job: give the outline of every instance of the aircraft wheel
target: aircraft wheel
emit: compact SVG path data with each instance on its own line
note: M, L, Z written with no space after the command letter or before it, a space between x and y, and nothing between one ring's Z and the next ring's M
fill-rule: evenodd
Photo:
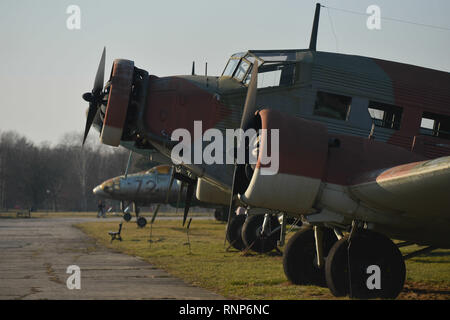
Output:
M266 253L271 251L277 247L277 240L280 239L280 235L281 229L273 234L269 236L262 235L261 232L264 219L264 215L256 215L248 217L243 225L242 230L242 237L245 247L253 251L260 253ZM280 224L276 216L270 215L270 228L269 233L276 228L280 226Z
M223 207L221 211L220 210L221 214L221 220L219 221L227 222L228 220L228 216L229 212L228 211L228 207Z
M326 282L328 287L334 296L339 297L345 296L349 294L349 289L348 266L348 258L347 249L348 245L347 238L342 238L333 245L326 260L325 269Z
M283 254L283 264L285 275L293 284L302 285L313 285L324 286L326 285L324 268L318 268L316 261L316 252L314 230L309 227L302 227L288 242ZM330 229L324 229L323 238L323 252L324 256L327 256L330 249L337 240L334 232Z
M236 215L230 222L230 223L226 237L231 246L240 251L244 250L245 248L244 242L243 242L241 234L242 228L247 216L243 214L239 215Z
M352 238L350 248L350 260L348 256L348 242L346 238L339 241L334 245L327 259L325 268L327 284L331 291L336 296L348 295L351 291L352 298L364 299L379 298L395 299L401 291L403 287L406 275L406 270L404 260L401 253L396 245L388 238L378 233L368 230L361 230L356 232ZM350 272L347 264L350 262L350 267ZM351 278L351 283L349 280L349 275Z
M143 217L138 217L137 222L136 220L138 227L143 228L146 226L147 222L147 220Z
M228 220L228 208L225 207L220 209L215 209L214 215L216 220L222 222L227 222Z
M219 209L215 209L214 214L215 219L218 221L223 221L222 218L222 211Z
M131 214L130 213L126 213L123 215L123 219L127 222L129 222L132 218Z

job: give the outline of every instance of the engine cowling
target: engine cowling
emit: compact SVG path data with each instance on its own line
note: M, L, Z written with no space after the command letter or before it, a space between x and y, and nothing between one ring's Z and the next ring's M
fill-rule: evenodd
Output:
M294 213L306 213L310 211L317 197L326 168L328 149L328 137L327 128L322 124L281 113L275 110L265 109L256 113L256 130L267 129L267 143L264 143L264 134L262 137L257 151L258 157L252 174L244 193L240 193L240 200L252 207L260 207ZM273 160L276 155L269 154L273 143L277 143L271 133L274 128L279 130L279 155L278 171L274 174L269 175L263 173L265 168L269 167L271 164L264 165L261 161L263 154L270 155Z
M121 140L127 113L133 81L134 71L134 62L129 60L118 59L113 62L113 64L110 81L109 93L107 106L100 137L102 143L112 146L118 146Z
M203 179L200 178L197 180L196 197L198 200L203 202L216 204L229 205L230 201L230 194L207 182Z

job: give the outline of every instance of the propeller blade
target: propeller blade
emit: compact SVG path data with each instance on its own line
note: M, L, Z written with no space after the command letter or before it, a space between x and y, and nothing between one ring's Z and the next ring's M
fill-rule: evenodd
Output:
M251 77L247 92L244 108L241 120L241 129L246 128L254 115L256 111L257 80L258 70L258 62L259 61L255 60L252 69ZM235 185L237 166L236 162L234 168L230 199L228 219L226 229L226 237L230 228L229 227L232 217L234 217L233 211L234 203L234 195L236 194ZM226 241L225 236L224 246Z
M183 218L183 225L184 227L187 217L190 207L191 203L194 193L195 185L191 183L189 184L188 184L186 196L184 213Z
M92 101L89 105L89 107L86 122L84 134L82 145L84 145L91 126L97 114L98 110L98 109Z
M175 178L175 168L176 167L172 166L172 171L170 180L168 189L166 197L165 204L167 204L169 199L170 192Z
M153 224L155 220L161 204L158 204L154 212L150 223Z
M97 72L95 77L94 86L91 93L86 93L82 96L84 100L89 102L89 106L86 123L82 145L84 145L91 126L96 116L102 102L102 97L103 99L102 93L103 87L105 66L106 48L104 47L103 51Z
M186 228L189 229L192 221L192 219L191 217Z
M226 243L227 237L229 229L229 227L232 217L236 216L233 213L234 202L235 186L235 179L237 166L235 164L234 168L232 184L230 200L228 213L228 217L227 221L225 237L224 242L224 246Z
M179 204L181 197L181 195L183 191L184 187L184 182L181 182L181 184L178 195L176 207L176 214L178 211Z
M242 116L241 123L241 128L245 128L248 123L253 116L256 111L256 103L257 85L258 63L256 59L254 64L253 64L250 82L248 87L246 99Z
M125 176L125 180L127 178L130 165L131 165L132 155L133 151L130 151L130 152L126 168L124 176Z
M97 71L93 88L92 93L96 94L100 93L103 89L104 79L105 67L106 47L104 47L100 62Z

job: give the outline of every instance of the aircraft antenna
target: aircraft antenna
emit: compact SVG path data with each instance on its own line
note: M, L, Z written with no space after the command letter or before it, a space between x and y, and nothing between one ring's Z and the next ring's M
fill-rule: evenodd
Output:
M206 85L208 88L208 64L209 63L205 62L205 73Z
M131 163L132 157L132 152L131 150L129 156L128 160L127 165L125 172L125 180L127 177L129 168Z
M309 48L312 51L316 51L317 39L319 23L320 15L320 11L321 5L320 3L316 3L316 6L314 18L312 31Z

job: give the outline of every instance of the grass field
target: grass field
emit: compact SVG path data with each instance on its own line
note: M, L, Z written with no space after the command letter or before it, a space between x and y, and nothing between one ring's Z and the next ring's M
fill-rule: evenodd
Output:
M134 223L124 223L122 233L123 241L110 243L110 237L107 232L118 228L118 222L96 222L79 224L78 227L101 244L127 254L141 257L154 265L187 282L216 292L228 298L247 299L334 299L328 289L314 286L298 286L290 284L283 273L282 256L275 251L267 255L239 252L224 246L224 236L225 224L212 220L193 220L189 231L190 247L188 243L186 229L182 227L180 220L157 220L153 226L150 243L150 226L139 230ZM450 250L436 250L430 256L413 258L407 261L407 278L405 288L399 297L401 299L450 299ZM411 247L403 252L411 251L418 248Z
M38 211L36 212L31 212L31 218L59 218L82 217L90 217L94 218L97 216L97 212L64 212L42 211ZM17 212L27 210L12 210L8 211L0 211L0 218L17 218ZM182 216L182 209L179 209L178 213L174 212L158 212L158 216L169 217ZM190 212L190 216L213 216L212 212ZM115 212L107 213L107 218L116 217L121 217L123 213ZM140 215L146 217L152 217L152 212L142 211ZM132 213L133 218L134 220L134 213Z

